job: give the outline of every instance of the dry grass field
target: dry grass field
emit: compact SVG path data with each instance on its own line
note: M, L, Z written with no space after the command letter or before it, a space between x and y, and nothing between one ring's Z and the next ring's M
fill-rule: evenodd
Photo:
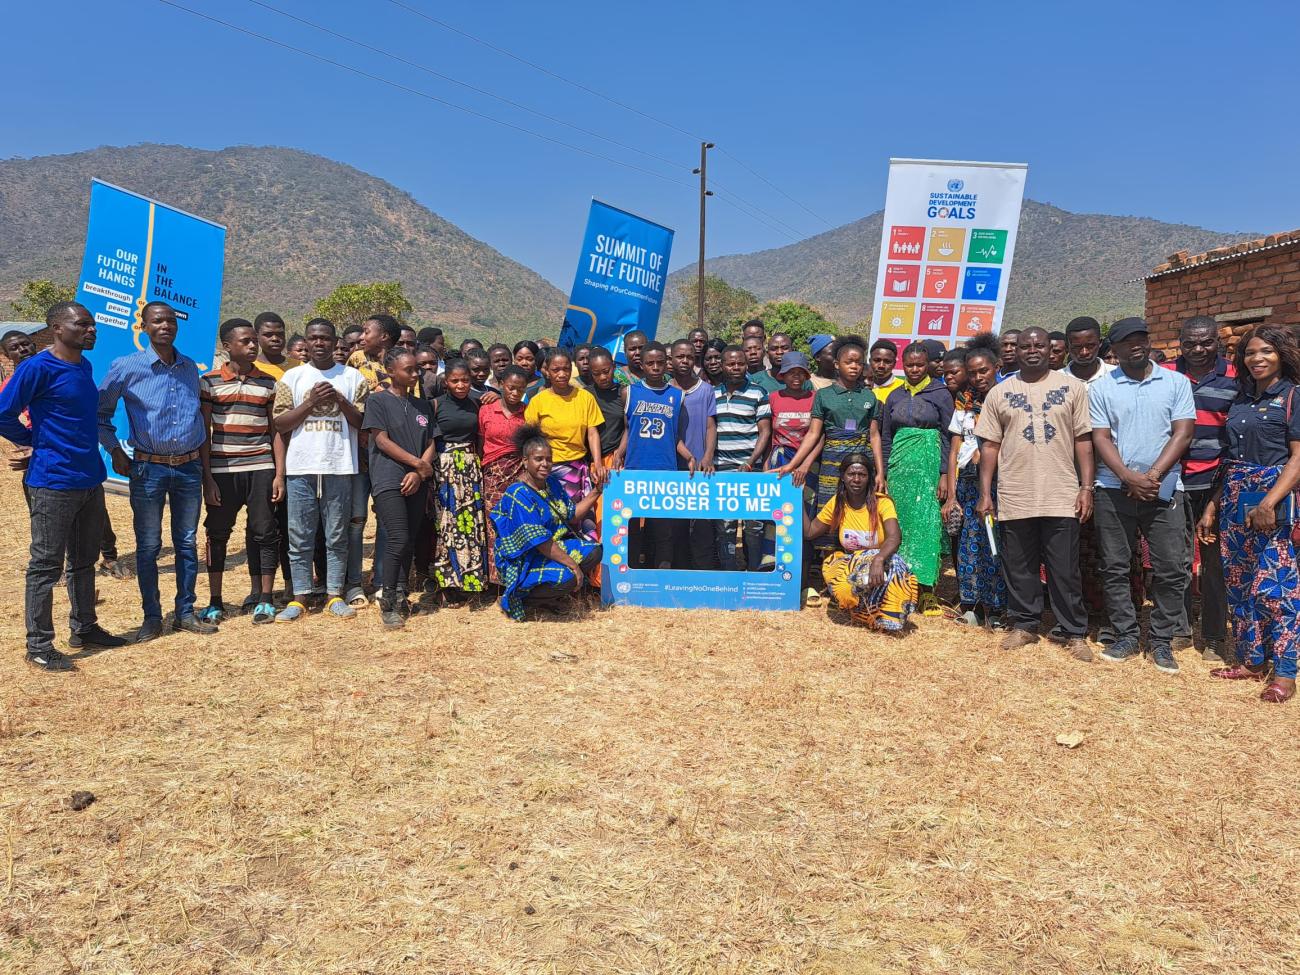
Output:
M1298 704L1266 709L1250 687L1214 685L1194 651L1174 678L1139 663L1080 665L1049 644L1003 655L992 637L930 620L902 640L870 636L813 610L790 614L612 611L558 623L510 624L496 611L445 610L388 636L372 610L354 622L258 627L239 619L208 640L180 636L81 659L76 675L45 675L23 665L21 605L28 527L17 485L0 485L4 654L0 655L0 971L7 973L706 973L1280 973L1300 971ZM101 579L103 621L117 631L139 624L135 583ZM115 497L110 507L130 552L128 506ZM66 596L55 598L59 639L66 638ZM66 802L79 789L97 798L80 812ZM227 591L243 596L242 565ZM1074 749L1055 739L1081 733Z

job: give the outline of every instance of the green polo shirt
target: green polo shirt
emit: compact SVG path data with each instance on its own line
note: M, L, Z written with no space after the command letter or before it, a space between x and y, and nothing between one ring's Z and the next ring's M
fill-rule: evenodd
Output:
M811 410L811 417L822 420L827 432L835 431L853 434L867 432L872 419L878 416L880 404L870 387L862 385L855 389L847 389L837 382L816 392Z

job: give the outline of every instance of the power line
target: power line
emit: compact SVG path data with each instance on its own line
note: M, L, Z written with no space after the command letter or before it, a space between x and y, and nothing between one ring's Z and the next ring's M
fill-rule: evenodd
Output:
M389 0L390 3L442 28L457 34L546 75L642 117L698 142L705 141L701 137L660 118L555 72L541 65L526 59L477 36L436 18L400 0Z
M456 103L432 94L371 73L349 64L288 43L180 4L172 0L157 0L162 4L234 31L328 65L336 67L403 92L414 95L506 128L511 129L564 148L681 186L692 187L691 183L576 145ZM279 10L259 0L248 1L377 53L387 56L468 88L496 97L501 97L463 83L423 66ZM781 223L778 219L733 193L734 199L717 197L723 202L766 228L796 241L801 238L792 229L782 230L776 225ZM569 124L541 113L533 113L561 124ZM638 152L643 151L606 139L616 145ZM673 165L672 160L645 153ZM594 133L587 133L599 138L605 138ZM572 126L583 132L587 130Z
M685 168L681 163L656 153L626 144L491 91L460 80L423 64L419 63L278 8L261 0L247 0L252 4L323 33L350 43L363 49L424 72L444 81L485 96L558 125L566 127L624 150L637 153L676 168Z
M833 229L834 225L829 221L815 212L748 165L735 155L729 152L723 147L719 146L719 150L743 168L787 199L822 223L826 225L828 229Z
M730 189L721 185L716 179L710 178L711 185L720 190L735 203L738 203L764 216L764 221L770 227L780 233L796 241L802 239L799 231ZM726 197L718 197L722 200Z
M157 0L161 3L234 31L266 42L278 47L338 68L407 93L418 96L461 112L571 150L679 185L693 188L692 184L547 135L464 106L432 94L368 72L354 66L287 43L185 6L172 0Z
M446 30L454 33L561 82L698 142L705 141L702 137L661 118L556 72L420 10L401 0L387 0L391 4ZM761 181L829 228L833 228L833 224L800 202L779 186L721 146L720 151ZM769 219L777 220L772 215L768 214Z

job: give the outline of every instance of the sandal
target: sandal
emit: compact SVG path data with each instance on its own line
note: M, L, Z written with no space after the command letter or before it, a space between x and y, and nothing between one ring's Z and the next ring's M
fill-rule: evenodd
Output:
M1266 703L1271 703L1280 704L1289 701L1295 694L1295 687L1288 688L1277 682L1272 682L1268 686L1260 695L1260 700Z
M928 617L940 617L944 615L944 611L933 592L926 592L921 594L918 603L918 607L923 616Z
M1255 671L1250 669L1243 664L1238 664L1231 667L1217 668L1210 671L1210 677L1216 679L1240 681L1238 680L1265 681L1266 671Z
M818 608L826 605L826 598L816 589L810 587L806 590L805 597L805 604L807 607Z
M252 622L255 624L267 624L271 623L275 620L276 612L274 605L270 602L259 602L254 608L252 612Z
M196 614L199 620L205 623L214 624L218 624L227 618L222 605L211 604Z

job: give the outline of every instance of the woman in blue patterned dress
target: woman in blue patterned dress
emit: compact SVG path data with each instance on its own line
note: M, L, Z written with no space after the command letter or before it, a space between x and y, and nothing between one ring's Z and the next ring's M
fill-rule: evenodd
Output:
M995 384L999 358L995 339L990 335L972 339L966 350L965 368L968 386L955 396L948 474L950 489L944 512L945 519L961 514L961 527L957 537L956 570L961 614L958 621L976 625L984 624L996 629L1004 629L1003 615L1007 605L1006 587L998 557L993 553L984 521L977 513L980 492L979 475L980 447L974 431L985 397Z
M489 516L497 538L494 554L503 589L501 607L510 618L522 622L527 608L556 608L580 590L585 578L596 586L602 553L601 545L580 538L575 529L593 509L600 495L594 490L575 503L569 498L558 478L552 475L553 462L550 444L537 426L525 425L516 430L515 437L524 464L518 479L506 491Z
M1217 516L1223 556L1228 603L1238 664L1210 672L1217 679L1262 681L1273 678L1259 698L1267 703L1283 703L1294 696L1300 640L1300 585L1294 536L1300 468L1300 348L1289 328L1261 324L1242 337L1235 358L1239 392L1226 418L1227 453L1217 475L1222 488L1221 501L1209 504L1196 529L1200 541L1213 543Z

